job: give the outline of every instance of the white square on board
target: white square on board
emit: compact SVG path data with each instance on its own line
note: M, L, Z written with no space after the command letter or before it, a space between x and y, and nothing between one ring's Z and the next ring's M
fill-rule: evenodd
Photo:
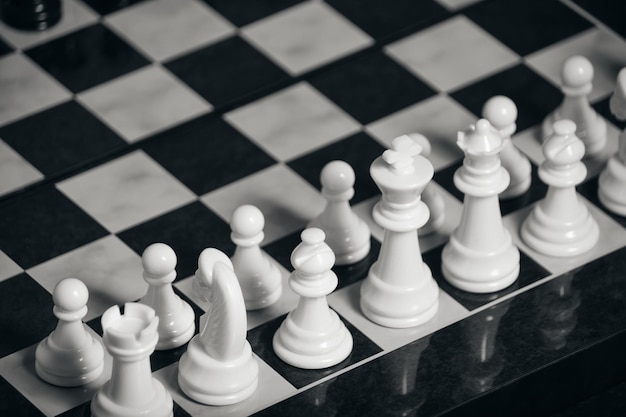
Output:
M40 172L7 144L0 139L0 195L8 193L35 182L44 178L43 174Z
M226 120L276 159L283 161L294 158L331 143L357 132L361 126L352 118L335 104L306 82L301 82L228 113L223 116Z
M159 66L148 66L81 93L77 97L78 101L90 110L128 142L135 142L158 131L172 126L213 110L212 106L184 83Z
M196 48L216 42L234 33L235 29L233 25L203 2L196 0L154 0L140 3L123 9L106 17L105 22L122 36L130 41L154 60L161 61L171 58Z
M459 15L389 45L384 49L388 54L424 80L442 91L448 91L496 72L517 62L520 58L515 53L466 17Z
M17 52L0 58L0 86L2 86L2 94L0 94L0 126L61 103L71 98L71 93L67 90L57 81L29 59Z
M373 41L370 37L332 8L321 2L304 2L246 26L242 30L242 36L264 52L272 59L293 75L298 75L371 45Z
M399 111L366 126L366 131L386 147L390 147L392 141L395 137L409 133L420 133L428 138L432 148L429 159L437 171L463 158L463 154L456 144L458 131L465 131L470 125L476 121L476 117L454 100L444 94L440 94Z
M103 314L112 305L135 301L145 295L148 285L143 279L143 270L140 256L123 243L120 239L115 236L110 235L104 238L100 239L31 268L26 272L51 294L58 282L65 278L72 277L81 280L87 287L89 291L88 312L83 320L88 321Z
M196 196L172 175L142 151L136 151L56 184L57 188L111 232L117 232L138 224L195 200Z
M228 222L234 210L242 204L251 204L260 209L265 218L265 237L263 245L276 240L305 227L308 222L322 212L327 202L315 188L285 165L277 164L202 196L201 201Z
M592 102L611 94L615 86L617 74L626 64L626 41L608 33L604 32L597 28L593 28L545 48L524 58L527 64L557 87L561 84L560 74L563 62L568 58L575 55L585 56L592 64L594 68L593 89L587 98Z

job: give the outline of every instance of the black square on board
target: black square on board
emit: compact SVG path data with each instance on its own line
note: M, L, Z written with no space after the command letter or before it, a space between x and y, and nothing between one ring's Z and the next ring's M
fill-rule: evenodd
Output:
M7 381L2 377L0 375L0 398L3 398L0 402L0 415L7 416L19 416L41 417L46 416L41 412L20 393Z
M405 29L415 27L419 25L430 24L449 15L445 8L433 0L422 0L418 2L411 0L396 0L392 1L378 0L329 0L328 3L366 32L376 39L381 40Z
M235 36L178 58L165 64L166 67L217 108L261 90L266 90L276 83L289 79L287 74L257 50L240 38Z
M127 7L145 0L81 0L90 6L100 14L103 15L111 13L115 11L120 10Z
M263 250L267 253L288 271L292 271L293 269L290 259L291 254L296 247L302 242L300 236L303 230L299 230L263 246Z
M26 54L74 93L77 93L137 69L148 64L147 60L113 32L101 24L95 24L27 50Z
M516 104L518 112L517 127L518 132L540 124L547 115L561 103L563 96L559 89L524 65L520 64L453 92L449 95L477 116L481 118L482 108L487 100L496 95L503 95L509 97Z
M229 257L234 253L234 245L230 239L230 226L206 206L198 201L190 204L117 234L125 243L139 255L152 243L161 242L170 245L177 256L178 261L176 269L177 273L177 280L185 278L194 274L198 266L198 258L203 249L211 247L221 250Z
M237 26L241 27L260 19L290 7L303 1L304 0L246 0L235 2L231 0L202 0L204 1Z
M503 216L529 206L542 199L546 196L548 185L541 181L538 175L538 167L531 162L531 184L528 190L523 194L517 197L504 199L500 199L501 212Z
M591 27L591 23L586 20L560 1L552 0L510 0L506 1L490 1L480 2L466 10L464 13L500 41L520 55L524 56L569 37Z
M108 234L104 228L86 213L67 198L60 192L50 185L24 195L20 195L0 207L0 248L25 270L40 263L84 245Z
M445 168L435 171L433 179L436 182L451 194L458 200L462 202L464 197L463 193L454 185L454 176L456 172L462 165L463 161L462 160L450 165Z
M57 320L53 313L53 302L50 294L26 273L22 273L9 279L0 282L0 315L6 319L0 320L0 331L3 335L0 341L0 358L38 342L47 336L55 327Z
M435 91L384 54L379 50L364 54L345 61L329 70L322 72L311 79L310 83L336 103L361 123L366 124L434 95Z
M209 115L198 118L157 135L150 140L142 143L143 149L178 179L198 195L204 194L276 163L271 157L220 118L213 115Z
M70 101L16 122L4 127L0 128L0 137L27 160L46 176L57 174L70 170L76 166L85 163L111 151L123 147L126 143L115 133L75 101Z
M4 40L5 39L0 38L0 56L6 55L7 54L13 51L12 47L9 46Z
M91 405L91 401L88 401L77 406L63 413L58 415L57 417L91 417L92 415L90 407ZM174 401L173 404L173 417L193 417L186 412L183 408Z
M626 17L626 8L623 0L605 0L601 1L593 0L574 0L572 1L581 7L622 36L622 37L626 38L626 25L624 24Z
M354 197L349 202L353 205L381 193L369 174L370 164L385 151L384 147L365 133L360 132L347 138L305 155L288 163L291 168L319 190L321 190L320 176L322 170L326 164L334 160L345 161L351 166L355 173Z

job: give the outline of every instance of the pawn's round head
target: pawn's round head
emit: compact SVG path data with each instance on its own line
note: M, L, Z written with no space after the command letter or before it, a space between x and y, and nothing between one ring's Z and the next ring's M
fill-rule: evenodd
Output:
M154 243L145 249L142 255L142 264L144 269L148 274L157 276L166 275L175 270L177 262L177 257L173 249L169 246L163 243Z
M594 70L590 61L583 56L577 55L567 59L562 66L561 77L564 87L575 89L587 86L592 82L594 74Z
M483 117L489 121L496 129L500 130L516 122L518 114L517 108L514 102L509 97L498 95L489 99L485 104L482 110Z
M59 282L55 287L53 291L53 302L57 308L63 311L77 311L83 308L87 303L89 295L86 285L81 281L75 278L66 278Z
M346 162L338 160L334 160L325 165L320 174L320 181L324 189L329 192L334 193L343 192L352 188L355 182L355 174L353 168Z
M241 205L233 212L230 223L232 232L236 235L244 237L254 237L263 231L265 221L262 212L256 206L250 205Z

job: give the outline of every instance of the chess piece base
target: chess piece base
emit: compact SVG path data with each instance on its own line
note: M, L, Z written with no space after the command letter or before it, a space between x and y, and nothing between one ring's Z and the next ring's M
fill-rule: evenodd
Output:
M170 394L159 381L153 378L152 383L153 396L150 402L143 404L124 405L114 402L109 396L110 386L109 388L110 381L105 384L96 394L91 403L91 412L93 417L173 417L173 402Z
M159 340L156 346L156 350L166 350L175 348L181 346L189 341L193 336L195 332L195 315L192 308L185 302L181 300L180 306L181 311L176 314L164 315L159 316ZM167 320L172 317L177 317L177 321ZM181 329L184 325L187 326Z
M540 201L523 223L521 229L521 237L524 242L535 251L549 256L562 257L576 256L591 250L599 240L599 228L597 223L593 218L584 204L580 203L579 211L575 221L554 219L545 214Z
M512 242L510 235L505 228L505 241L495 250L483 253L468 248L460 243L453 234L444 248L442 254L442 272L446 280L455 287L471 293L489 293L501 290L511 285L519 277L520 265L520 252Z
M273 304L279 300L282 294L282 285L276 288L273 292L261 298L249 299L244 299L246 310L257 310L265 308Z
M279 358L290 365L303 369L321 369L336 365L346 359L352 353L353 341L352 336L338 316L333 310L329 310L330 322L323 331L306 330L298 326L293 319L293 312L289 314L275 334L273 340L273 348Z
M423 264L421 276L416 277L415 282L422 282L422 285L407 288L394 286L382 280L378 273L377 262L370 269L368 276L361 286L361 299L360 306L364 315L373 322L386 327L395 328L409 328L425 323L436 315L439 305L439 289L428 266Z
M615 156L610 158L605 169L604 169L599 178L598 196L600 201L606 208L615 213L622 216L626 216L626 167Z
M35 356L35 367L37 375L45 381L53 385L65 387L73 387L87 384L97 379L102 373L104 366L104 351L102 345L89 334L90 340L84 348L78 349L66 349L57 345L48 337L40 342L36 349Z
M234 404L244 400L254 393L258 384L258 364L252 353L250 344L246 341L241 355L232 361L222 362L210 357L203 348L200 338L197 336L192 339L186 352L181 358L179 365L178 382L181 389L188 397L204 404L217 406Z
M366 242L360 247L349 252L343 253L336 253L336 258L335 265L349 265L354 264L364 259L369 254L370 250L370 239L369 230L368 228L367 238Z
M356 225L351 227L337 229L335 225L327 224L321 219L316 219L310 222L306 227L318 227L325 231L326 235L326 242L335 253L335 265L349 265L357 263L367 257L370 251L371 243L371 236L369 228L365 222L354 215L352 219Z

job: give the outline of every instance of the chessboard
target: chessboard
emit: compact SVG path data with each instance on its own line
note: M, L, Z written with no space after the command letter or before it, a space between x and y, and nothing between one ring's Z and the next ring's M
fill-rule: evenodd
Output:
M338 416L550 415L620 383L626 376L626 219L606 211L597 199L597 176L616 147L618 133L626 126L613 117L608 104L618 71L626 65L626 10L620 0L483 0L310 0L242 1L228 0L64 0L62 21L43 32L24 32L0 25L0 416L86 416L93 395L111 373L109 356L101 379L83 388L59 388L41 381L35 373L34 347L55 328L51 291L63 277L82 279L90 291L86 324L98 339L102 334L100 319L106 308L142 298L148 285L142 278L141 252L153 242L168 243L179 257L174 291L193 306L198 318L208 307L191 286L201 250L211 246L232 255L229 220L234 209L243 204L255 204L265 215L265 239L261 246L281 270L285 284L283 297L270 308L248 312L248 339L260 363L259 386L253 397L233 406L213 407L197 403L182 394L176 382L178 360L187 346L151 355L152 373L173 395L175 416L307 415ZM371 162L388 148L394 137L411 132L423 133L432 143L433 185L445 199L445 225L433 235L419 236L423 255L441 289L438 314L426 324L408 329L390 329L372 323L360 313L358 288L379 252L384 231L372 220L372 209L381 194L368 173ZM441 277L441 249L460 220L463 195L454 187L453 176L464 156L456 144L457 132L475 123L487 98L505 94L517 104L519 116L513 142L533 163L533 184L525 195L501 202L503 221L521 252L521 275L512 286L494 294L470 294L453 288ZM272 335L298 300L286 283L292 267L289 258L305 227L324 207L319 177L323 165L336 158L349 162L357 173L352 207L372 230L372 253L357 265L334 267L340 284L327 300L353 334L354 350L344 362L324 370L300 370L283 363L272 351ZM603 155L586 162L589 176L577 191L600 226L600 242L589 252L571 259L554 258L532 250L520 240L519 225L546 190L536 174L543 157L539 135L542 119L560 103L559 70L567 56L585 55L595 67L591 104L607 121L609 140Z

